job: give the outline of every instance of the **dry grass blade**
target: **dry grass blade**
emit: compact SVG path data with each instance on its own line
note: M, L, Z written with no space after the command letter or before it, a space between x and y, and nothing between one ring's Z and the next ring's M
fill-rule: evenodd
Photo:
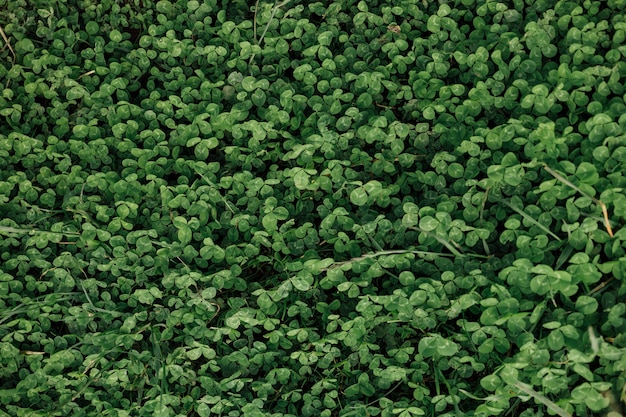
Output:
M369 253L344 261L334 262L329 266L321 269L322 272L341 267L345 265L351 264L365 259L388 255L401 254L411 253L416 254L420 256L438 256L451 257L455 255L445 253L429 252L424 251L408 250L385 250L383 251Z
M32 235L40 233L46 233L55 235L70 236L80 236L80 233L76 232L57 232L44 230L40 230L32 228L30 229L20 228L16 228L8 226L4 226L0 225L0 234L7 234L11 233L18 234L32 234Z
M369 258L375 258L381 256L403 254L413 254L425 257L453 257L457 256L464 257L471 257L484 259L488 259L489 256L474 254L458 254L460 255L445 253L414 250L407 250L399 249L397 250L386 250L370 253L344 261L334 262L329 266L321 269L322 272L337 268Z
M277 11L282 7L286 5L292 1L290 0L285 0L279 4L277 0L272 9L271 13L270 18L259 40L258 41L259 46L262 42L270 26L271 22L272 22Z
M2 37L6 45L9 49L11 52L13 56L13 64L15 63L16 59L16 55L11 45L9 40L6 35L1 25L0 26L0 34Z
M602 282L594 288L589 292L589 295L592 295L600 291L613 281L614 281L615 277L611 277L605 281Z
M91 70L87 72L82 74L77 78L79 79L83 78L82 77L91 75L95 73L97 71L93 70Z
M526 384L519 381L515 381L514 386L523 392L531 396L551 410L553 413L562 417L572 417L572 415L552 401L543 395L533 390L532 387Z
M254 8L253 27L253 36L254 40L257 45L259 44L257 37L257 13L259 4L259 0L256 0L255 6Z
M412 227L409 229L415 230L426 235L435 239L449 250L454 256L463 257L462 249L457 243L453 241L449 241L433 233L424 230L418 227ZM457 246L457 248L454 247Z
M603 215L605 227L610 237L613 238L614 236L610 223L608 216L608 211L605 204L601 201L587 194L574 184L561 175L544 164L544 169L558 180L595 202L600 205Z
M28 356L33 355L45 355L46 353L47 352L39 351L33 351L27 350L23 350L19 352L21 353L20 354Z
M17 228L6 226L0 226L0 233L19 233L21 234L35 232L35 229L27 229Z
M286 5L293 0L285 0L278 4L278 0L274 3L269 20L266 25L264 30L259 39L257 41L257 14L259 3L259 1L257 0L255 6L253 22L253 37L257 45L261 45L262 42L271 24L278 9ZM256 54L254 52L249 59L249 64L252 62Z
M519 214L525 219L556 239L558 242L562 240L555 234L546 227L540 223L521 209L517 207L505 200L501 202Z

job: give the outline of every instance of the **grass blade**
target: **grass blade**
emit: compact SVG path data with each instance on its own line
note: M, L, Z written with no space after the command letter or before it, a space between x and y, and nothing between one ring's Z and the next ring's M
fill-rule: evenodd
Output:
M544 164L544 169L558 180L588 198L600 205L603 214L604 224L607 231L610 237L613 238L614 236L610 223L608 215L608 211L605 204L601 201L591 196L586 193L581 189L561 175Z
M550 410L557 415L564 417L572 417L572 415L552 401L543 395L533 390L532 387L526 384L519 381L515 381L513 385L521 391L531 396L536 400L544 405Z
M556 239L556 240L561 241L562 239L560 238L546 227L529 215L522 210L505 200L501 200L502 203L513 210L517 213L533 224L538 227L546 233L550 235Z

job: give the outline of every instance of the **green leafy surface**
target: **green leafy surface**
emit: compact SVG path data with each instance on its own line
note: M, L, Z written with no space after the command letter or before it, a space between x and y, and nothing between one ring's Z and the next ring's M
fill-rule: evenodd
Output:
M409 1L264 2L68 0L0 3L0 26L4 32L0 71L0 416L320 416L597 415L610 406L609 391L623 401L626 374L625 147L626 20L623 1L457 1L451 2Z

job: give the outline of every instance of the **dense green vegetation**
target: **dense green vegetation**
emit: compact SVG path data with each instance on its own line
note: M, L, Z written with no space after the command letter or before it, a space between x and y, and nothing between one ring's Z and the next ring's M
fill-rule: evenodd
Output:
M600 416L626 396L626 230L626 1L359 0L307 1L0 0L0 412L0 416L324 416Z

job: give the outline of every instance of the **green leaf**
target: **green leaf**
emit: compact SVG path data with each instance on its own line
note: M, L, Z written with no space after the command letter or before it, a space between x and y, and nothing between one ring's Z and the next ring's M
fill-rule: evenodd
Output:
M375 116L370 119L370 125L374 127L385 128L386 128L388 123L386 118L382 116Z
M184 245L188 244L192 239L192 229L187 226L183 226L178 228L177 236L179 241Z
M303 169L299 169L294 176L294 183L296 187L297 188L301 190L305 189L309 186L310 182L310 175Z
M172 3L168 0L161 0L156 3L156 10L160 13L166 14L170 14L172 12L173 8Z
M326 46L330 46L334 37L333 32L329 31L323 31L325 32L321 32L318 36L318 43L321 45Z
M573 389L571 394L573 399L583 403L593 411L600 411L606 408L609 404L609 400L600 393L597 389L593 387L591 383L586 382Z
M283 37L279 38L275 45L275 49L278 54L286 55L289 51L289 44Z
M361 93L357 99L356 103L357 107L364 110L367 109L371 108L371 107L373 103L373 98L370 93L365 92Z
M255 90L256 86L256 78L255 78L251 76L247 76L243 78L242 82L242 86L246 91L250 92L254 90Z
M86 32L90 35L94 35L98 33L99 31L99 25L97 22L93 21L88 21L85 27Z
M360 186L351 191L350 195L350 199L351 203L358 206L362 206L368 203L368 195L364 188L365 187Z
M258 302L259 307L265 311L269 311L274 308L275 308L275 304L267 292L262 292L257 299L257 304Z
M441 27L441 17L437 15L433 14L428 18L427 25L427 30L433 33L437 33L440 31Z
M464 169L462 165L458 163L454 162L455 163L451 163L448 167L448 175L449 175L453 178L462 178L464 174Z
M419 227L423 230L428 232L433 231L439 226L440 222L431 216L425 216L420 219L419 223Z
M271 234L277 230L278 219L276 217L273 213L268 213L262 218L262 222L263 226L267 232Z
M534 108L537 112L541 114L545 114L549 112L552 106L552 103L548 98L540 96L535 96L534 101Z
M492 134L488 134L485 142L488 148L492 150L497 150L501 148L502 146L502 138L500 134L495 132Z
M562 333L560 330L556 329L549 333L548 337L547 338L547 343L549 347L552 351L558 351L563 348L564 344L564 338Z
M402 271L399 275L399 282L404 286L409 286L413 285L415 281L415 277L413 273L409 271Z
M576 304L575 306L576 310L585 315L591 315L597 311L599 305L596 299L592 297L582 295L576 300Z
M480 380L480 384L485 390L490 391L496 391L496 389L500 388L503 384L502 380L496 375L489 375L485 377L484 377Z
M122 42L123 38L123 36L120 31L116 30L118 29L114 29L109 33L109 37L113 42L118 43Z
M296 289L300 291L309 291L311 287L311 285L309 281L303 277L299 276L298 276L291 278L291 282Z
M73 134L78 138L81 139L87 137L89 133L89 126L85 125L75 125L72 130Z
M393 153L395 155L400 155L404 150L404 141L400 139L395 139L391 141L390 145L390 149Z
M452 356L456 354L459 350L459 346L455 343L447 339L443 338L438 338L440 339L437 344L437 351L440 355L445 356Z
M593 382L594 378L594 374L593 373L589 368L589 367L581 363L574 363L573 367L572 365L572 370L583 377L584 378L589 382Z

